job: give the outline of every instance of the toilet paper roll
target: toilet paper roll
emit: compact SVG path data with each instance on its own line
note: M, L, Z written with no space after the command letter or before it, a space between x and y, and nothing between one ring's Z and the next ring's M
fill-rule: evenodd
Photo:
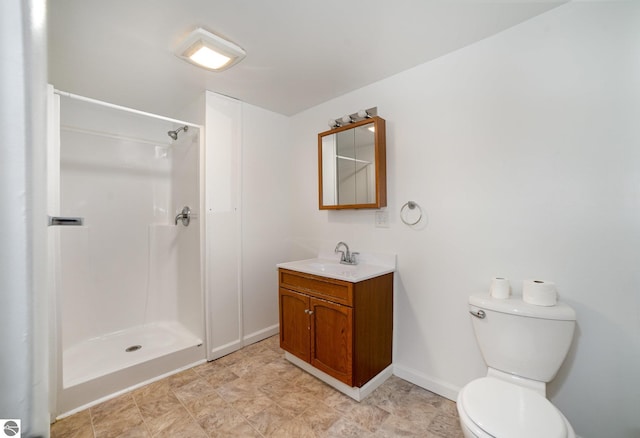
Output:
M508 279L503 277L494 277L491 282L490 290L490 294L493 298L504 299L509 298L511 291L510 284Z
M523 300L527 303L542 306L553 306L557 304L557 291L554 283L541 280L524 280L523 285Z

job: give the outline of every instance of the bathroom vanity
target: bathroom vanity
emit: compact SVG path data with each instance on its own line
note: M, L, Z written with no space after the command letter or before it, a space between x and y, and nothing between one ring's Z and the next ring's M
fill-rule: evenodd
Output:
M279 289L280 344L288 360L349 396L359 401L371 392L391 375L393 322L393 275L394 267L364 264L354 266L342 265L334 261L325 259L311 259L279 264Z

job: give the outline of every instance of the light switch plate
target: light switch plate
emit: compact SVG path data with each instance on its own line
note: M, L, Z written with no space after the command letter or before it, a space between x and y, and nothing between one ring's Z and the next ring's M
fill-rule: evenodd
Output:
M382 228L389 228L389 216L387 211L385 210L380 210L375 212L375 227Z

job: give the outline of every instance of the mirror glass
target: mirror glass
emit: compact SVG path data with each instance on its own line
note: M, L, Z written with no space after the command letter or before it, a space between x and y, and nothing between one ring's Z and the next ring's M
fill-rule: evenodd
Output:
M386 182L384 132L384 120L378 117L374 117L329 131L319 134L319 153L320 209L359 208L378 208L386 206Z

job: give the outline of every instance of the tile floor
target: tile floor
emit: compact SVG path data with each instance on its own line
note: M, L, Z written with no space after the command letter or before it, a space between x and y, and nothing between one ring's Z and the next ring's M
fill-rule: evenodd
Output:
M334 438L343 437L395 437L462 438L455 403L393 376L359 404L286 361L278 344L277 335L212 362L201 365L135 390L58 421L51 428L51 438L180 437L188 438L205 437L290 437L295 438L318 437Z

